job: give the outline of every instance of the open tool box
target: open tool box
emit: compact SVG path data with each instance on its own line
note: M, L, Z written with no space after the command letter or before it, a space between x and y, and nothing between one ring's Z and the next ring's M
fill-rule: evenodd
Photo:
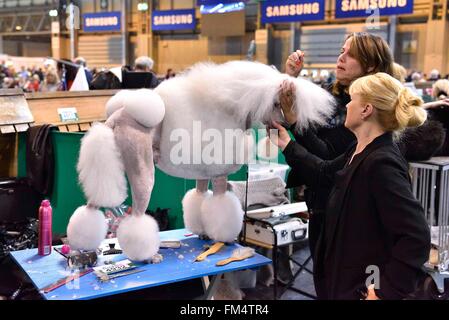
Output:
M252 242L261 246L269 248L286 245L305 239L307 235L307 224L301 219L294 216L294 214L308 210L304 203L290 204L248 211L245 218L245 222L243 238L247 242Z
M248 211L246 212L244 224L241 236L241 242L272 250L273 269L274 277L274 297L276 300L278 296L277 283L279 266L277 256L279 254L284 254L280 247L289 246L288 260L297 265L299 269L290 281L285 287L284 291L288 289L296 291L306 296L313 298L315 297L301 290L291 287L297 276L304 270L311 272L306 266L312 258L310 256L304 263L300 263L292 258L292 245L297 242L305 240L307 237L308 224L297 215L308 210L304 202L294 203Z

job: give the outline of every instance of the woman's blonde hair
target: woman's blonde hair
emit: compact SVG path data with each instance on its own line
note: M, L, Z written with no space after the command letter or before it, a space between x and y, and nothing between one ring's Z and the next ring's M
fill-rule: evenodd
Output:
M407 127L413 127L422 125L425 121L427 117L427 113L422 107L423 102L421 98L413 94L409 89L404 87L398 80L385 73L380 72L375 74L359 78L353 82L349 90L350 94L359 94L363 102L371 104L376 108L378 116L377 118L381 126L387 131L392 131L401 130Z
M44 81L46 85L54 85L58 83L59 81L58 76L56 72L53 68L49 68L45 76L45 80Z
M404 83L407 76L407 72L405 68L401 65L395 62L393 64L393 77L400 81L402 83Z
M443 95L447 97L449 96L449 80L445 79L440 79L433 84L432 89L432 98L438 100L440 99L440 95Z

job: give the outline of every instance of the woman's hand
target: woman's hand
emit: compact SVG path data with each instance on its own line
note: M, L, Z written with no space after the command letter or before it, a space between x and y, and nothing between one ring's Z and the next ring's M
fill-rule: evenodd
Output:
M280 106L282 110L284 117L288 124L293 125L297 120L297 116L295 111L293 107L295 100L295 87L294 83L287 81L289 80L284 80L281 86L279 94Z
M301 50L297 50L288 56L285 66L285 72L289 75L293 77L298 77L299 74L303 67L304 61L304 54Z
M441 107L441 108L445 107L449 107L449 98L445 98L447 99L444 99L436 101L423 104L422 107L425 109L433 109Z
M284 150L291 140L287 130L278 123L274 121L273 120L272 125L278 131L274 130L270 130L269 133L269 137L273 144L280 148L282 152Z
M375 288L373 284L371 284L367 289L367 295L365 300L380 300L376 295L374 288Z

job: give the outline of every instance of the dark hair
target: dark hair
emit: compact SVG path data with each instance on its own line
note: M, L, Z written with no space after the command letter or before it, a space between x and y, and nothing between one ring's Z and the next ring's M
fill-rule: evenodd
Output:
M379 36L365 32L356 32L349 34L345 39L345 43L349 38L353 38L349 50L349 54L359 62L364 72L364 76L381 72L383 72L393 76L393 65L394 59L388 44L384 39ZM344 86L337 81L335 81L332 92L335 94L341 93L342 88L347 92L348 86Z

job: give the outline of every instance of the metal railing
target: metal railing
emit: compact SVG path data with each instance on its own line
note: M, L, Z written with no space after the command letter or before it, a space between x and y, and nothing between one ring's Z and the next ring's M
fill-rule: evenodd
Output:
M427 161L410 163L413 192L415 196L422 205L431 231L433 250L437 250L437 254L436 259L432 259L432 253L429 264L441 272L448 270L449 266L449 157L436 157Z

